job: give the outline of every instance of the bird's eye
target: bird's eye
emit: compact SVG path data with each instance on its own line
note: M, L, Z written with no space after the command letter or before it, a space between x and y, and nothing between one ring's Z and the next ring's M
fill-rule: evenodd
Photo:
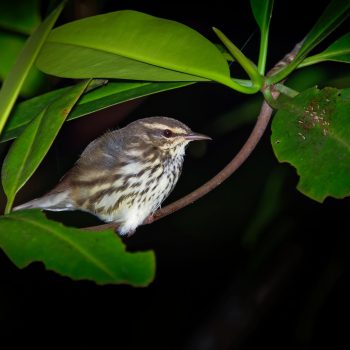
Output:
M163 132L163 135L167 138L171 137L172 135L173 137L173 134L171 130L167 129L166 128Z

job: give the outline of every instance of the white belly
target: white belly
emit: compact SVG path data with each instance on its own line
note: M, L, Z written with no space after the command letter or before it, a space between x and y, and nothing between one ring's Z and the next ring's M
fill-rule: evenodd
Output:
M125 235L133 231L144 222L147 217L158 209L162 203L168 196L174 187L180 174L181 169L173 163L171 167L160 167L153 173L150 171L145 172L141 177L135 178L131 178L129 182L129 188L121 194L117 192L106 195L100 202L96 204L96 215L100 217L103 221L121 223L118 229L119 235ZM117 201L120 201L119 205L115 208ZM104 208L100 212L98 208ZM123 195L125 198L120 199ZM137 184L137 186L132 186Z

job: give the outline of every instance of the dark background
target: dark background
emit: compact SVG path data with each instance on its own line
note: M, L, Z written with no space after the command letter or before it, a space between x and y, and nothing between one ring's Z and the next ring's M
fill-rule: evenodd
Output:
M154 249L157 259L157 274L154 282L148 288L134 288L127 286L99 286L87 281L75 282L47 271L39 262L19 271L0 251L0 341L51 348L56 345L87 347L96 342L101 349L110 344L113 348L130 349L150 348L159 349L255 349L262 346L271 349L317 349L321 347L340 348L349 346L348 330L349 300L348 221L350 200L327 199L322 205L304 196L295 189L298 178L292 166L278 163L271 148L268 130L262 141L249 159L228 181L196 203L151 225L140 227L132 238L125 240L129 251ZM193 190L217 173L240 148L251 130L261 102L261 96L246 96L210 83L195 85L123 104L65 125L44 163L17 199L20 203L48 191L75 161L88 142L101 134L107 129L125 125L135 119L155 115L164 115L174 117L188 124L193 130L209 134L215 141L189 146L181 180L167 203ZM197 30L213 42L217 41L210 27L219 27L250 58L257 61L259 34L247 1L232 2L231 9L222 0L205 4L160 2L74 1L68 5L61 19L61 23L83 16L123 9L133 9L184 23ZM314 2L312 9L304 9L305 2L276 0L272 22L268 63L269 68L303 38L326 6L327 1ZM328 63L314 69L305 69L293 75L289 84L300 91L312 85L349 86L350 71L345 64ZM48 214L65 223L79 226L98 223L92 216L78 213ZM344 24L320 49L325 47L347 30ZM51 84L62 86L68 82L54 80ZM233 66L233 75L243 74ZM0 150L5 154L7 145Z

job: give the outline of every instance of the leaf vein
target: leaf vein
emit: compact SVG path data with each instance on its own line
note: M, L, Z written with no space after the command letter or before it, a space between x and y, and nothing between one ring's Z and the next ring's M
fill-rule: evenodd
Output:
M64 236L59 232L51 227L26 218L16 217L17 218L7 217L3 217L7 219L16 221L16 220L28 223L32 225L40 228L46 230L69 246L73 248L84 257L95 265L108 276L114 279L116 275L108 267L99 260L94 257L87 251L70 239Z

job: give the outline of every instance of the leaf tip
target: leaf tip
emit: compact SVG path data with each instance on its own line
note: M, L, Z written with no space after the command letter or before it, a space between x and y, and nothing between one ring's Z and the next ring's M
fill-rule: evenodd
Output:
M219 38L222 33L218 28L214 27L212 27L212 29L217 36L218 36Z

